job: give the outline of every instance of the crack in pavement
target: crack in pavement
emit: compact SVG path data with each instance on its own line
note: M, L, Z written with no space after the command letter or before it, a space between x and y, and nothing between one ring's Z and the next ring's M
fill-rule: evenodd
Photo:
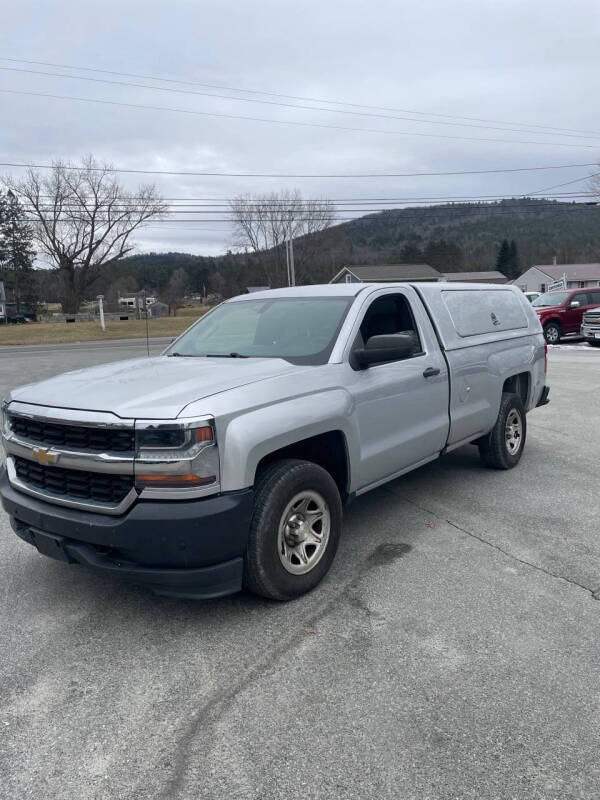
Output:
M446 519L435 512L406 497L405 495L399 495L401 500L436 518L446 523L452 527L485 545L501 553L507 557L546 575L563 581L584 590L590 594L592 599L596 600L600 600L600 587L594 588L585 585L563 575L551 571L540 565L519 557L488 540L476 533L465 528L449 519Z
M340 602L347 601L353 606L357 605L355 591L364 578L372 569L392 563L401 558L412 550L412 546L401 542L384 542L372 550L361 563L357 574L343 586L341 590L326 600L316 612L304 622L304 628L292 634L282 643L271 651L263 660L246 671L233 687L222 690L217 690L192 717L177 744L178 754L171 764L172 777L167 782L160 796L166 800L173 800L183 789L186 778L189 773L188 764L191 754L192 742L199 737L206 742L206 746L200 746L195 749L206 756L209 752L212 741L212 729L220 717L242 692L264 676L275 664L289 652L294 650L306 637L305 628L312 629L338 607ZM369 611L362 604L360 609L369 615ZM136 789L134 796L139 796Z

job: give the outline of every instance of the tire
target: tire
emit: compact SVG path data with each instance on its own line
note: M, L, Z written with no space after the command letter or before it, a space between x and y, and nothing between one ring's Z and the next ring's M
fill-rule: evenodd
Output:
M526 440L526 416L524 407L520 396L513 393L503 393L498 418L491 432L479 441L479 450L482 461L487 466L494 469L511 469L518 464L522 455Z
M587 340L588 344L593 347L600 347L600 340Z
M558 344L562 336L562 330L561 325L557 322L550 322L544 326L544 336L548 344Z
M315 463L303 460L285 459L269 465L258 476L248 543L244 559L243 586L253 593L271 599L285 601L298 597L313 589L328 572L338 547L342 525L342 505L338 487L330 474ZM315 542L321 536L321 545Z

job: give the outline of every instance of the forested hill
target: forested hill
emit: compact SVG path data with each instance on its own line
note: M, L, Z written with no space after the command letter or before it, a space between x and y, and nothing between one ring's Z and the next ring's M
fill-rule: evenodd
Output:
M526 268L533 263L550 263L555 255L560 262L598 261L600 257L600 208L581 204L554 202L542 199L515 199L492 203L470 203L399 209L372 214L322 233L323 243L343 252L346 259L354 263L367 263L373 260L416 260L416 250L425 254L429 245L428 263L444 271L493 269L502 239L516 240L522 268ZM441 242L453 247L434 247Z
M480 270L494 269L502 239L514 240L517 245L520 265L523 270L534 263L550 263L555 255L559 263L600 261L600 208L590 205L554 202L542 199L515 199L492 203L470 203L409 208L379 212L336 225L312 238L309 244L301 239L294 242L300 282L327 282L344 264L384 263L425 261L441 271ZM214 258L172 252L136 255L122 260L100 281L93 291L105 291L117 281L131 289L144 287L163 292L175 270L183 269L187 275L189 291L200 292L205 289L228 295L243 291L245 286L266 284L260 258L250 255L228 253Z

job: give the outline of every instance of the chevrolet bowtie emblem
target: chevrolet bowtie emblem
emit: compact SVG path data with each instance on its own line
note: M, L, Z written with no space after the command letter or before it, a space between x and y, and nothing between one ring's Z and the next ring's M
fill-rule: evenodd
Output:
M49 464L53 464L57 462L59 457L58 453L51 451L45 448L35 447L33 450L33 456L38 463L43 466L47 466Z

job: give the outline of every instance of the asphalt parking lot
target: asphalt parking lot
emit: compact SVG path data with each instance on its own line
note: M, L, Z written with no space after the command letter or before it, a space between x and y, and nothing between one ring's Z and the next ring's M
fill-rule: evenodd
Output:
M481 467L475 448L467 447L359 499L347 511L343 541L330 575L314 593L284 606L242 594L216 601L194 602L162 598L41 556L14 536L0 511L0 798L81 800L111 798L305 799L310 798L528 798L596 798L600 796L600 505L598 485L600 442L600 353L582 344L555 348L550 355L551 404L530 414L527 447L518 469L497 473ZM145 342L0 350L0 391L68 369L145 354Z

